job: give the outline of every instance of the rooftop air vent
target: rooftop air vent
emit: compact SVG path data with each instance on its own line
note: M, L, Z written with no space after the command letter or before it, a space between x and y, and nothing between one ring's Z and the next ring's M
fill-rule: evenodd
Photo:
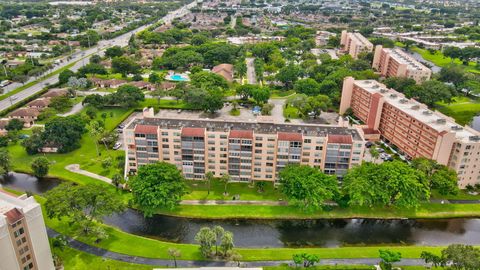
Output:
M420 106L421 105L414 105L410 108L414 110L419 110Z
M404 104L408 103L408 99L402 98L399 102L402 104Z
M389 91L387 89L383 88L379 91L382 93L386 93Z
M426 110L421 113L424 115L431 115L434 113L428 110Z
M480 136L471 136L468 138L472 141L476 142L480 141Z
M452 125L451 130L456 131L462 131L463 129L463 127L459 126L453 126Z
M372 89L378 89L379 87L379 85L376 85L372 86Z
M436 120L436 123L439 124L446 124L446 119L440 118Z
M390 94L390 98L394 99L398 97L397 94Z

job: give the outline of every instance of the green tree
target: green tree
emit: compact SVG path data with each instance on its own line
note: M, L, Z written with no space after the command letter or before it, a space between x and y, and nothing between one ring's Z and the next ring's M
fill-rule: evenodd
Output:
M212 113L212 114L224 107L223 94L218 90L210 90L207 95L204 96L202 101L201 102L201 108L206 112Z
M80 140L82 136L85 131L85 123L81 117L77 115L72 116L64 117L56 117L46 122L44 131L42 134L42 138L44 142L44 145L47 144L58 148L58 153L66 153L71 151L80 147Z
M480 250L474 247L469 245L457 244L451 244L446 249L442 250L442 259L445 265L449 265L452 269L456 269L460 270L462 269L469 270L480 269Z
M401 161L395 161L391 162L386 162L381 164L365 163L349 170L343 179L343 192L350 197L349 205L360 205L373 206L377 205L396 206L402 208L415 208L419 206L420 202L429 198L430 194L430 190L425 175Z
M9 131L17 131L22 130L24 126L24 122L20 120L15 118L16 119L11 119L5 127L6 130Z
M372 158L372 162L375 162L378 158L380 154L378 150L376 149L377 148L372 146L369 150L370 154Z
M305 209L315 209L323 206L324 202L332 199L339 193L337 181L335 176L327 175L316 168L304 165L290 164L279 172L280 183L282 183L281 190L288 198Z
M446 166L439 164L434 160L429 159L425 158L417 158L412 160L411 165L413 167L425 174L426 177L429 182L429 187L432 189L437 189L441 195L445 195L452 194L454 195L458 193L458 186L457 182L458 180L456 172Z
M226 80L221 76L217 74L211 72L205 71L200 71L190 76L191 82L192 85L198 88L200 88L208 90L214 88L219 88L223 90L228 88L228 84Z
M88 130L90 135L93 139L94 145L95 143L95 147L97 154L97 156L101 156L100 155L98 144L99 139L100 141L100 136L103 134L104 130L104 128L102 124L101 125L99 121L91 121L87 126L87 130Z
M136 176L129 181L129 185L132 190L133 200L144 213L145 216L152 216L158 208L174 209L181 201L181 197L186 193L187 189L184 179L180 171L174 165L163 162L145 165L140 167Z
M42 156L38 157L36 157L31 163L31 168L33 172L34 175L39 178L42 178L48 175L49 167L50 163L48 159L46 157Z
M305 79L303 79L299 80L295 83L294 88L297 93L300 93L312 96L314 95L318 95L320 92L320 86L318 82L313 79L309 78Z
M42 147L44 146L45 142L43 138L43 132L42 128L38 127L33 127L31 136L22 141L22 145L25 149L28 155L29 154L30 155L37 154Z
M223 227L217 225L213 227L212 230L215 234L216 239L215 244L215 255L218 255L218 246L221 241L222 241L222 237L225 233L225 231Z
M61 84L62 85L67 83L70 78L71 77L75 76L75 73L69 69L67 69L59 73L59 84Z
M174 261L174 265L176 269L177 267L177 258L180 258L181 256L181 251L179 249L175 248L168 248L168 253L172 258Z
M123 55L124 54L124 50L119 46L113 46L111 47L106 49L105 52L105 56L110 58L119 57Z
M224 196L228 195L228 193L227 189L229 182L230 184L231 179L230 175L226 174L224 174L220 179L220 181L224 183Z
M118 73L122 74L123 77L126 77L129 73L134 74L139 73L141 69L139 65L132 59L128 57L124 56L119 56L121 57L114 57L111 64L112 66L112 70L114 73Z
M10 169L10 155L7 149L5 148L0 148L0 175L4 176L7 175Z
M412 97L417 99L421 102L426 104L429 106L433 106L437 101L450 102L455 93L454 89L447 85L442 82L435 80L430 80L422 83L420 87L414 87L407 89L405 93L407 97Z
M379 250L379 255L381 260L380 265L381 269L384 270L391 270L392 268L393 263L398 262L401 260L401 254L400 252L396 252L389 250Z
M222 236L221 238L221 242L220 246L223 254L225 257L233 250L234 246L234 244L233 233L229 232L230 231L225 231Z
M46 213L49 218L56 218L60 220L65 217L71 219L74 224L79 227L84 234L90 235L94 234L98 239L106 235L100 226L95 226L95 222L102 223L104 217L123 211L125 207L121 198L112 193L108 188L102 185L89 184L85 185L74 185L71 183L63 183L45 194L46 201L45 206Z
M443 261L441 257L432 253L424 251L423 250L420 257L425 261L425 264L432 264L433 267L437 267L443 264Z
M211 187L211 183L214 179L214 174L210 171L205 174L205 181L206 179L208 189L207 190L207 195L211 194L210 193Z
M113 175L112 179L112 183L117 189L118 187L118 186L124 182L124 179L122 175L118 173L117 173Z
M137 106L138 103L145 100L145 96L143 92L137 87L130 85L123 85L118 88L116 92L111 94L104 97L110 105L118 105L122 107L131 108Z
M297 66L293 64L284 67L279 70L275 77L278 81L282 82L285 86L285 88L289 89L293 87L292 86L299 78L302 74L302 70Z
M254 88L251 94L252 97L258 105L261 105L267 102L270 97L270 95L271 93L269 88L265 87L258 87Z
M148 81L151 83L156 84L162 81L162 79L156 72L152 72L149 76Z
M200 245L200 251L202 255L206 258L210 257L212 254L212 248L215 244L216 240L216 236L213 230L208 227L204 227L199 230L195 237L195 241Z

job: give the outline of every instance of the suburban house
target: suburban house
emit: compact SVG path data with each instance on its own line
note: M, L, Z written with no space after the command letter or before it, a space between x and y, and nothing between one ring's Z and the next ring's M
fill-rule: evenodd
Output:
M33 108L38 110L41 111L47 108L51 102L51 99L47 97L42 97L44 98L39 98L34 100L30 102L25 106L28 108Z
M117 88L124 84L128 83L127 82L126 80L113 79L107 80L96 78L90 78L89 80L96 86L102 88Z
M162 82L160 85L159 89L166 91L168 91L172 90L176 88L176 83L170 82Z
M231 64L227 64L223 63L225 64L220 64L212 68L212 72L221 76L225 78L228 82L232 82L233 80L233 65Z
M42 96L42 97L47 98L51 98L61 96L66 96L68 94L68 90L65 88L53 88L43 95Z
M28 128L32 126L37 119L37 118L40 113L40 111L34 108L21 108L14 111L7 116L11 119L18 119L24 122L24 127Z
M145 90L153 91L156 90L156 87L152 84L148 82L142 81L133 81L135 82L130 82L129 85L134 86L140 89Z

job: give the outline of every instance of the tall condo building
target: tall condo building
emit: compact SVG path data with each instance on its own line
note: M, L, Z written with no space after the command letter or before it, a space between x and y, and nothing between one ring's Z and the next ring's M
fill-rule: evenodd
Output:
M359 33L352 33L348 32L344 29L341 34L341 38L340 45L342 46L342 50L350 55L355 59L357 59L359 54L363 52L372 52L374 47L374 45L369 41L364 36Z
M140 165L162 161L177 165L187 179L203 179L206 172L211 172L218 177L226 174L230 175L233 181L244 181L261 180L276 181L279 171L288 164L295 163L317 167L327 173L342 177L346 170L360 163L362 159L364 148L364 141L360 131L351 127L326 125L294 124L281 124L270 122L239 122L216 120L207 120L169 119L154 117L152 109L145 109L143 117L132 120L124 129L124 137L126 148L126 173L134 174Z
M17 270L51 270L55 269L53 263L52 256L40 205L35 200L33 197L27 197L25 194L18 197L5 191L0 188L0 269Z
M396 48L393 49L389 48L385 48L381 45L377 45L375 48L375 52L372 67L378 71L382 76L387 77L404 77L414 79L417 83L421 83L425 81L430 79L431 75L431 70L419 62L411 56L405 52L400 49Z
M401 152L410 158L424 157L435 160L441 164L449 166L457 172L459 180L459 186L463 188L469 184L473 185L480 182L480 133L467 126L463 127L459 125L452 119L442 114L429 110L427 106L412 99L408 99L402 94L392 89L388 89L385 85L373 80L355 80L351 77L346 77L344 81L340 109L340 114L345 113L347 109L351 108L355 116L361 120L364 124L362 129L366 138L373 140L382 139L398 147Z

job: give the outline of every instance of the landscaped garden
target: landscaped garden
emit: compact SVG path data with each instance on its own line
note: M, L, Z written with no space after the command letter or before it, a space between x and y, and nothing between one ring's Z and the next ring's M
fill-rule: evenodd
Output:
M480 102L477 100L471 99L467 97L455 97L451 103L439 102L435 105L437 109L444 114L452 117L460 124L465 125L470 123L473 117L480 114Z

